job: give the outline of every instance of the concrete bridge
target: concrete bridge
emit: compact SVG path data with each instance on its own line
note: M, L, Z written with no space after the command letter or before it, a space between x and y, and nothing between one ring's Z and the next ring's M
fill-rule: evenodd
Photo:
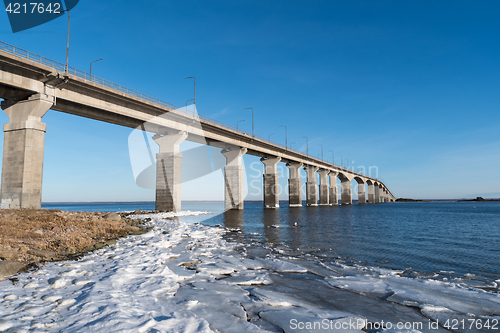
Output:
M156 209L163 211L181 210L181 171L182 155L178 146L185 140L201 143L220 148L226 159L224 170L226 209L243 209L243 171L242 158L245 153L261 157L265 171L263 177L264 207L269 208L279 208L277 163L285 163L289 170L289 203L291 207L302 207L300 167L307 171L306 206L327 205L339 205L339 191L336 178L340 179L340 200L343 205L352 204L352 180L358 184L358 204L379 203L395 201L394 197L385 184L378 180L326 162L241 131L211 119L187 112L180 112L178 107L86 73L5 43L0 42L0 98L4 99L0 106L10 119L9 123L4 124L4 143L1 188L1 208L39 208L41 204L44 144L46 125L41 119L49 109L133 128L148 125L143 129L156 134L153 138L159 146L156 165ZM317 172L320 180L319 185L316 180Z

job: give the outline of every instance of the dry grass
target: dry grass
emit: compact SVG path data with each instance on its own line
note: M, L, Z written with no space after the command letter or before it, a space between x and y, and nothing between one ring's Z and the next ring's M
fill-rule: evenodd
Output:
M40 260L28 254L28 250L46 250L64 254L70 251L82 252L86 248L90 248L96 243L118 238L128 234L126 229L128 225L123 221L110 221L103 218L104 213L96 212L65 212L58 210L28 209L18 209L14 210L0 210L0 250L13 250L19 253L19 260L26 262L32 262Z

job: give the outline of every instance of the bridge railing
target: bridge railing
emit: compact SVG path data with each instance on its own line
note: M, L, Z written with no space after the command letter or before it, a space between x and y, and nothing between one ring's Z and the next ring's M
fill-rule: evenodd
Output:
M66 67L66 65L31 52L0 41L0 50L50 67L62 72L66 72L70 74L123 93L136 98L153 103L170 110L183 113L192 117L195 116L194 112L187 111L187 108L183 109L164 101L123 86L102 78L90 74L72 67ZM199 119L212 124L237 132L250 136L250 134L240 129L205 116L198 115ZM299 154L303 154L302 152L286 147L281 144L259 136L252 136L261 141L268 142L285 150L292 151ZM309 157L328 163L321 159L311 156Z

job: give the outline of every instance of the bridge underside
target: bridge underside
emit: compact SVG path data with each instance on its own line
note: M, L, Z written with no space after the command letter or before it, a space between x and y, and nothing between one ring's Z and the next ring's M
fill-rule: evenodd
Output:
M356 176L359 184L358 195L363 204L366 200L363 186L370 178L235 130L214 122L182 113L130 93L116 90L113 86L105 86L65 73L60 73L50 67L0 51L0 98L4 99L1 106L10 119L10 123L4 124L4 146L1 189L1 208L39 208L41 204L45 126L41 119L49 109L131 128L141 128L148 132L154 133L161 152L157 155L156 176L156 198L158 210L180 210L181 174L182 155L178 149L180 142L186 140L221 148L227 162L224 169L226 209L243 209L243 178L244 172L241 159L244 154L258 155L265 166L263 181L265 208L279 208L277 163L284 162L290 168L289 191L290 206L302 207L300 168L304 167L307 171L306 200L308 206L313 206L320 205L338 205L337 176L341 181L341 204L352 204L351 181ZM381 182L371 180L377 184L368 187L368 203L389 202L395 199ZM317 171L320 175L320 185L316 181Z

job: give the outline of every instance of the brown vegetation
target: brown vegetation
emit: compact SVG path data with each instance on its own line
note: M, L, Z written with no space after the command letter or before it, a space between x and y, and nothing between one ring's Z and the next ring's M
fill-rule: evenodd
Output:
M122 218L116 214L112 216L99 212L66 212L58 210L30 209L15 209L0 210L0 251L13 252L18 260L26 264L39 262L44 257L35 251L41 250L55 252L58 257L62 258L72 254L88 251L98 247L96 245L111 240L133 233L137 233L138 228L130 226L138 224L138 220L134 221Z

